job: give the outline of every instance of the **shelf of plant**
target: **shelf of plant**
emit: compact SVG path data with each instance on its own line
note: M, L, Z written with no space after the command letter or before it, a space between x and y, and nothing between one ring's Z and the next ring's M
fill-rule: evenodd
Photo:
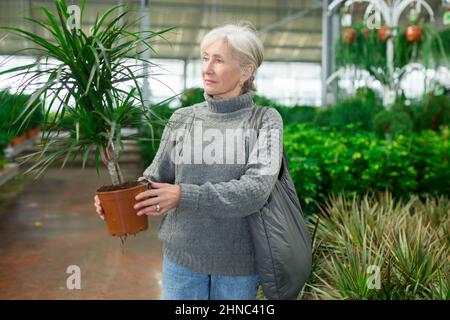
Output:
M4 169L0 171L0 186L4 185L7 182L18 174L19 170L18 171L19 165L15 163L8 163Z
M10 146L5 149L5 158L10 159L29 149L35 145L40 139L40 135L27 140L25 142L13 147Z

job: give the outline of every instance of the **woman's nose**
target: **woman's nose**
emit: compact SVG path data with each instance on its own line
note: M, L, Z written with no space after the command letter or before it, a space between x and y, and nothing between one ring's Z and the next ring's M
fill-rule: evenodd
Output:
M206 73L211 74L213 72L212 63L208 62L204 62L203 65L203 72Z

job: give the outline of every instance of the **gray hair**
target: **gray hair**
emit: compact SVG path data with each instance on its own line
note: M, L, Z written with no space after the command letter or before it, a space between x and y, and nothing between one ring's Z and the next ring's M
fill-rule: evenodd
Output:
M214 28L204 36L200 44L200 51L202 52L204 48L219 40L223 40L232 50L233 56L239 63L242 69L249 64L253 65L254 69L254 73L252 75L242 86L243 93L250 91L256 91L256 88L254 84L254 76L256 71L263 61L264 55L264 48L253 27L248 23L241 23L235 24L227 24L223 26Z

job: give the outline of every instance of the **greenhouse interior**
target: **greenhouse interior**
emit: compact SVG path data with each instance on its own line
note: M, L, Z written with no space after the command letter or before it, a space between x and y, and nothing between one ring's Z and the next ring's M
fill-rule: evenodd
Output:
M256 269L259 279L251 300L273 300L275 296L298 300L450 300L450 0L1 0L0 10L0 300L139 300L196 299L169 268L166 255L184 267L209 277L208 299L214 300L212 279L253 275ZM272 129L269 137L282 139L274 158L279 161L275 175L261 173L248 157L242 165L206 162L179 164L169 157L180 140L168 142L172 122L194 115L193 126L199 121L220 132L193 138L195 146L214 140L209 150L218 143L222 128L237 129L255 109L265 110L256 129ZM258 248L257 236L273 237L281 247L273 272L285 280L290 293L268 281L272 275L262 271L262 248ZM284 224L256 235L255 216L270 224ZM257 149L246 143L242 150L251 158ZM277 214L291 215L281 222L270 218ZM257 135L259 144L266 135ZM280 267L293 262L291 269ZM214 149L214 157L224 150Z

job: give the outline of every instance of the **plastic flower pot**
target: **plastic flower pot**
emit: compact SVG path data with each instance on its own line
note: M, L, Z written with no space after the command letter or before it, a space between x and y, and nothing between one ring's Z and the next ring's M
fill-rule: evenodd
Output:
M346 44L347 43L350 44L354 42L356 36L356 32L355 29L351 28L346 28L342 30L342 38Z
M377 35L380 40L384 42L389 38L390 34L390 28L387 26L382 26L378 28L377 29Z
M104 187L98 189L96 193L99 198L104 211L105 220L107 224L110 235L122 237L131 234L135 234L148 228L148 219L147 215L137 216L137 210L132 207L136 204L135 196L147 189L147 184L138 183L138 185L123 189L111 191L103 191Z
M406 38L409 42L413 42L418 41L421 39L422 35L422 28L416 25L412 25L405 28L405 34Z

